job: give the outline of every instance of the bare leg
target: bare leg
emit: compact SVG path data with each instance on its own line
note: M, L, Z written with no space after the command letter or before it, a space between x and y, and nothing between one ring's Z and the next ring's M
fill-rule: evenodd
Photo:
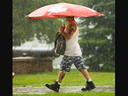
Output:
M82 68L81 67L80 71L84 77L88 80L90 79L90 77L87 70Z
M60 71L58 77L58 83L61 83L65 75L65 71Z

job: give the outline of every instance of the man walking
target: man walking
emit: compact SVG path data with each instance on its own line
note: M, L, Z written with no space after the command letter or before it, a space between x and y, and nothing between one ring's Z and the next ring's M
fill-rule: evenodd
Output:
M66 39L66 48L65 53L60 65L60 71L58 76L58 80L53 84L47 84L46 82L45 86L50 89L55 91L58 92L62 81L65 75L66 71L69 72L70 72L70 68L74 62L75 67L80 71L87 81L86 84L85 88L80 89L83 91L85 91L90 90L95 88L95 86L89 75L87 70L86 69L84 63L83 65L82 57L82 53L79 45L78 42L79 29L77 24L73 17L68 16L67 18L66 16L66 21L68 21L69 22L67 26L65 26L67 27L63 26L59 29L59 33L63 35Z

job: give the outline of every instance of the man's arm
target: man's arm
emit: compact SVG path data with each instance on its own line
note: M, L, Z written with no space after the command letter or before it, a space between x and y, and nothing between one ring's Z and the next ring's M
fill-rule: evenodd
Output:
M66 28L64 27L66 26L61 26L63 27L59 29L59 31L66 39L70 40L74 33L75 33L77 25L73 22L72 22L68 24Z

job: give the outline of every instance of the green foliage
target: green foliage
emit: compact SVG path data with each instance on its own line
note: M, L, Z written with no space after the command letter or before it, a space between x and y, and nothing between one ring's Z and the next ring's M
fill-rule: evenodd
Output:
M28 18L25 18L25 16L37 9L41 7L49 4L54 3L53 0L44 0L46 1L42 0L13 0L13 26L12 30L13 34L13 45L21 45L19 44L26 42L24 41L29 41L33 40L34 35L35 36L39 39L37 40L43 41L41 40L46 40L47 43L52 43L54 41L56 33L57 33L59 28L60 28L62 23L60 19L46 19L32 20ZM56 2L59 0L55 0Z
M25 18L25 16L29 14L35 10L41 7L52 4L58 3L62 3L64 1L60 0L13 0L13 12L12 10L13 18L13 25L12 29L13 37L13 46L17 45L21 45L20 44L25 42L26 41L32 41L35 35L39 41L45 40L46 42L46 43L50 44L50 43L54 42L56 33L57 33L59 28L62 26L62 22L61 19L46 19L32 20L28 18ZM65 0L66 3L72 3L76 4L77 2L77 0Z
M82 53L85 58L86 58L84 62L85 62L85 65L88 65L91 72L92 71L115 71L115 1L113 0L86 0L86 1L81 3L83 4L81 5L89 7L105 15L106 16L98 17L79 18L82 20L84 20L83 22L79 24L82 28L84 25L84 28L80 30L80 36L81 40L79 40L80 45L82 49ZM102 68L99 67L99 64L104 64Z

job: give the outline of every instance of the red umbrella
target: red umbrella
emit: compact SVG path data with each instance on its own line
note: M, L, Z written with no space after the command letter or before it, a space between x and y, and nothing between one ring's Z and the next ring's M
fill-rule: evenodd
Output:
M64 3L60 3L48 5L40 8L34 11L28 15L26 16L25 17L33 19L37 19L50 18L64 17L67 16L82 17L98 16L104 16L104 14L100 14L100 13L90 8L84 6L73 4L66 3L62 2Z

